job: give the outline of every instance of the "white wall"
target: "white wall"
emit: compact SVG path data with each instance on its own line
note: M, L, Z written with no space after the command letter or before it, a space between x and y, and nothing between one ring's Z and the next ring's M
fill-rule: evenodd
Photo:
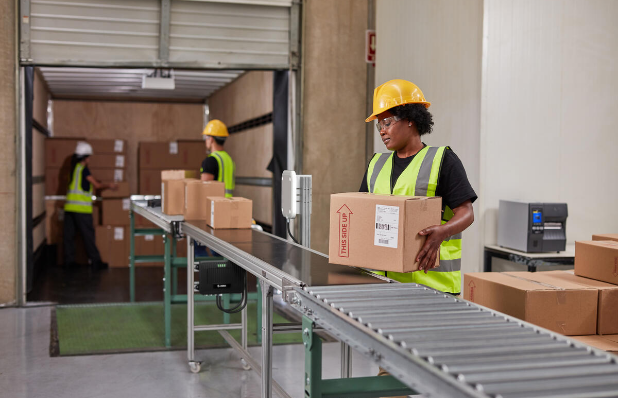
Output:
M497 212L499 199L513 199L566 202L569 207L567 237L569 241L589 239L593 233L618 232L618 155L618 96L618 2L609 0L517 1L485 0L485 15L482 102L482 122L481 205L485 243L491 244L496 242Z
M481 76L483 0L472 0L461 2L446 0L423 1L417 0L381 0L377 2L376 19L376 86L394 78L406 79L418 85L432 104L429 109L434 117L434 132L422 138L426 144L435 146L450 145L463 162L473 188L479 193ZM478 220L464 234L462 268L464 272L480 270L481 253L480 224ZM377 132L374 141L375 152L387 152ZM479 207L477 202L474 209L478 215Z

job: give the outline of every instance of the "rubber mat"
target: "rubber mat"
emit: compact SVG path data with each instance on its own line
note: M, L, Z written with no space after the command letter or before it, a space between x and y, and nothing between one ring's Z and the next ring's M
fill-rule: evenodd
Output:
M162 303L136 303L134 304L104 304L57 306L52 320L50 352L52 356L61 356L168 350L164 344L164 315ZM187 325L187 313L186 304L172 304L171 350L186 348ZM195 324L199 325L223 323L223 313L212 303L195 304ZM195 332L195 348L229 347L219 332ZM256 303L249 302L248 307L248 345L257 345L256 328ZM281 344L302 343L301 333L287 333L273 335L273 344ZM231 315L231 323L240 323L241 313ZM274 323L285 323L288 321L274 313ZM240 330L230 330L230 334L240 341Z

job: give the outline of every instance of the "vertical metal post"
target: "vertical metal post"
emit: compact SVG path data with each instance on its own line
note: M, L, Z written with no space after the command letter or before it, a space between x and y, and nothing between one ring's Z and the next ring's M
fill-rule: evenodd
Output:
M194 361L194 249L192 237L187 236L187 310L187 357L190 364Z
M166 64L169 59L169 46L170 36L171 4L171 0L161 0L160 27L159 52L159 60L162 64Z
M130 216L130 261L129 266L130 264L130 302L135 302L135 218L134 213L131 208L129 212Z
M164 311L165 333L165 347L171 347L171 257L170 253L171 249L170 241L170 237L163 235L165 249L164 254Z
M231 296L230 294L224 294L222 295L223 307L226 308L230 308ZM229 324L230 322L230 315L229 313L223 312L223 323L225 324Z
M256 330L256 340L259 345L262 341L262 295L261 282L258 278L257 285L257 307Z
M178 268L172 265L172 276L171 280L172 288L172 294L173 296L177 295L178 281ZM172 251L171 249L172 256L171 254L172 262L177 256L177 241L175 236L172 236Z
M351 362L350 363L351 355L351 350L350 346L343 342L341 342L341 378L350 378L352 373Z
M311 248L311 223L312 201L312 176L308 175L299 175L299 185L300 213L300 244L308 248Z
M246 305L241 312L241 322L242 326L241 333L241 345L243 349L243 350L247 350L248 340L247 336L247 332L248 314L247 313L248 309Z
M28 62L32 62L31 55L31 31L30 33L31 19L30 15L31 13L31 7L30 0L20 0L20 9L15 12L19 15L20 39L19 48L15 50L18 51L21 61Z
M305 398L321 398L322 396L321 388L322 370L322 343L320 339L313 331L313 321L303 315L302 326L303 329L302 334L303 342L305 350L305 367L304 384Z
M273 307L273 288L264 281L260 281L262 290L262 370L261 393L261 398L272 398L272 329Z

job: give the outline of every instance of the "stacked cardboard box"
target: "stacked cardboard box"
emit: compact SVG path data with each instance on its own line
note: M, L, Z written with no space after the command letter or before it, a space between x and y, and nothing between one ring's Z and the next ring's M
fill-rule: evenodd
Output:
M197 173L205 156L205 149L203 141L177 141L173 142L141 142L139 145L139 194L144 195L159 195L161 192L161 171L174 169L191 170Z
M129 254L130 250L129 241L129 232L127 226L118 226L105 225L96 227L96 243L101 255L102 261L109 264L110 267L127 267L129 263Z

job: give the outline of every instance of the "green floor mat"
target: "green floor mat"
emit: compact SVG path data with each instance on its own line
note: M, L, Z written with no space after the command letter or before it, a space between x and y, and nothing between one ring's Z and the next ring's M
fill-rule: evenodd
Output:
M52 336L56 335L57 343L57 354L61 356L161 350L166 350L164 343L164 315L162 303L140 303L135 304L84 305L66 306L56 306L55 317L56 327L52 326ZM185 304L173 304L172 309L172 318L171 339L172 349L186 348L187 328L187 310ZM223 324L223 313L213 304L195 304L195 324ZM195 344L197 348L229 347L218 332L195 332ZM248 345L256 345L256 303L248 303ZM273 335L273 344L303 343L299 332ZM231 315L231 323L240 323L241 313ZM282 317L274 313L274 323L283 323L288 322ZM230 334L240 341L240 330L231 330Z

